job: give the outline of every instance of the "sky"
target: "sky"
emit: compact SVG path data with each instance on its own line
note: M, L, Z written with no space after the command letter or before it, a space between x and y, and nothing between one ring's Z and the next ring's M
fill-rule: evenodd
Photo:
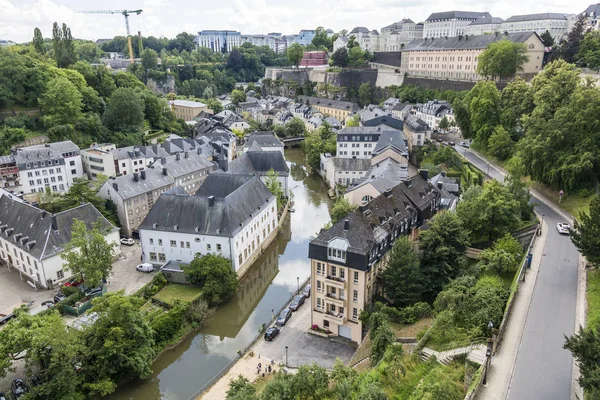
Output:
M106 0L99 2L88 0L0 0L0 39L8 39L19 43L32 40L34 27L39 27L44 37L51 37L53 21L68 23L74 37L93 40L126 34L123 16L116 14L80 14L80 10L102 10L143 9L143 14L129 17L132 34L141 31L144 36L164 36L170 38L183 31L195 34L203 29L227 29L240 31L244 34L258 34L272 32L287 34L297 33L302 29L313 29L319 26L332 29L337 32L343 29L352 30L356 25L379 30L383 27L404 18L410 18L416 22L424 21L431 12L455 10L468 11L488 11L495 17L507 18L512 15L549 12L566 13L581 13L591 4L588 0L574 0L570 2L555 0L540 2L517 0L495 1L449 0L272 0Z

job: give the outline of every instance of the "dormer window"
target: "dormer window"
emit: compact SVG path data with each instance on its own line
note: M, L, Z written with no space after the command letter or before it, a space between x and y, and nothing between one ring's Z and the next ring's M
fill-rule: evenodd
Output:
M335 261L346 262L346 253L349 246L347 239L337 238L329 242L328 249L328 259Z

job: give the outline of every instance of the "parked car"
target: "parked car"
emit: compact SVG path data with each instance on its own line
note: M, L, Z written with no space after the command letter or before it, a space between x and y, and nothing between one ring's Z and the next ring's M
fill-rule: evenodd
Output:
M302 293L306 298L309 298L311 293L311 284L307 284Z
M34 375L36 376L31 377L30 381L30 385L32 388L38 386L42 384L42 378L38 375Z
M51 299L43 301L42 301L40 305L43 307L51 308L52 307L55 305L55 302Z
M75 277L71 277L64 285L65 286L72 287L76 287L84 283L84 279L80 276L73 276Z
M302 294L298 294L300 295L295 296L289 307L292 311L297 311L299 307L303 304L305 300L305 296Z
M131 246L133 246L135 243L134 239L130 238L122 238L121 240L120 238L120 243L124 245Z
M148 263L142 263L136 267L137 271L148 273L150 273L154 271L154 267L152 264Z
M449 146L455 146L455 142L451 141L448 142Z
M276 325L280 326L284 326L292 316L292 311L288 308L283 309L277 318L276 323Z
M15 398L20 398L29 392L29 388L23 380L19 378L18 378L14 380L13 381L11 385L12 392Z
M0 400L8 400L4 392L0 392Z
M566 223L558 223L557 225L557 229L560 234L570 234L570 225Z
M264 339L267 341L271 341L280 333L280 329L274 326L267 329L264 335Z
M67 298L61 291L54 296L54 300L53 298L55 304Z
M81 288L83 292L86 297L91 296L92 296L101 292L102 292L103 288L102 286L95 287L93 288L89 288L85 286L81 286L83 287Z

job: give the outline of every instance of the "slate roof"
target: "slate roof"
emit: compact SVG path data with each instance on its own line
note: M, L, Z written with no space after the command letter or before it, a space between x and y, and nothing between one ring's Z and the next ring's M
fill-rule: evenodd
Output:
M227 172L235 174L252 174L265 175L272 169L276 172L278 176L289 176L289 167L288 167L284 157L279 151L262 151L262 149L255 149L251 148L246 152L229 163ZM253 141L253 146L258 144Z
M321 106L331 108L348 111L357 111L361 109L357 104L352 102L315 97L305 96L298 96L300 102L304 103L305 105L308 100L309 105Z
M511 17L504 21L505 23L520 22L530 21L545 20L567 20L567 18L564 14L556 13L540 13L538 14L531 14L511 16Z
M352 186L347 189L347 192L350 192L366 185L369 184L373 185L381 194L388 189L396 186L406 179L408 178L408 170L406 165L402 165L390 158L387 159L370 167L366 175Z
M442 113L445 114L449 111L451 111L451 106L449 102L442 100L430 100L418 107L418 111L429 115L440 116Z
M16 163L19 169L26 169L26 164L32 164L29 168L37 168L31 163L54 161L54 162L58 161L57 165L64 164L64 158L60 152L50 147L37 147L33 148L19 148L13 151L13 155Z
M249 148L255 141L261 148L268 147L284 147L284 145L275 135L274 131L257 131L252 133L246 138L246 142L244 146L245 148Z
M442 20L455 19L453 18L460 19L474 19L486 17L491 17L491 15L487 12L458 11L447 11L443 12L432 13L426 20L426 22L431 21Z
M369 29L366 29L368 28L361 26L357 26L359 27L355 27L349 34L358 33L370 33Z
M430 183L439 189L443 189L449 192L449 193L458 194L460 189L456 179L451 178L447 177L443 172L437 175L436 175L428 180Z
M405 180L402 185L398 185L403 191L406 196L410 199L412 204L416 206L418 210L424 211L428 208L431 202L434 198L439 196L439 191L432 185L424 179L421 175L417 174L409 179Z
M143 194L147 193L150 191L174 184L171 176L163 174L162 168L148 168L143 171L146 176L145 180L141 178L141 173L138 173L138 181L134 181L134 174L119 176L110 179L103 185L111 185L111 188L124 200ZM114 184L117 183L118 190L115 189Z
M358 127L346 127L337 133L340 134L377 134L387 130L395 131L395 128L385 126L382 130L382 126L360 126Z
M523 43L533 35L538 35L534 32L518 32L516 33L503 34L473 35L459 36L447 38L443 37L431 39L415 39L408 43L401 51L420 51L443 50L476 49L485 49L490 44L505 39L518 43Z
M598 17L600 13L600 3L596 3L598 4L593 4L589 6L588 7L584 12L587 16L591 16L593 12L593 16L595 17Z
M161 170L165 166L169 174L175 179L193 173L205 170L213 171L217 169L216 165L208 160L204 155L193 152L186 152L186 153L174 155L163 158L159 161L155 161L152 165Z
M102 229L115 229L92 204L88 203L56 214L52 214L26 203L12 199L3 195L0 199L0 235L14 240L12 244L37 259L43 260L58 254L71 239L71 232L74 221L78 219L85 222L87 227L91 229L94 222L100 218Z
M208 176L195 195L163 193L156 202L140 226L140 229L161 231L178 232L200 235L209 235L227 237L232 237L252 219L252 215L257 213L266 206L273 196L257 176L214 173ZM214 196L214 202L211 207L209 196Z
M406 146L404 134L402 131L390 130L386 130L381 133L378 141L375 146L373 150L373 154L374 156L378 154L387 148L391 146L397 149L402 153L408 155L408 151Z
M368 159L354 158L350 158L332 157L333 165L337 171L365 171L369 170L370 166L370 160Z
M173 100L173 104L176 106L188 107L193 108L197 108L206 107L206 104L199 102L187 100Z
M430 129L428 124L421 119L413 115L410 115L405 119L404 124L408 126L413 132L425 132L429 130Z
M479 18L475 20L474 20L469 24L470 26L479 25L496 24L500 24L504 21L502 18L494 17L486 17L482 18Z

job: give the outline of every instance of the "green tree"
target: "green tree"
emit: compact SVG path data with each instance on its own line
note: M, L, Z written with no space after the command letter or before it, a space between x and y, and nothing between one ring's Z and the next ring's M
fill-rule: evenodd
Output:
M450 124L448 119L445 115L440 121L439 124L439 128L445 130L449 128Z
M277 174L272 167L267 173L266 182L265 181L266 186L272 194L276 197L278 210L283 206L283 199L285 194L283 189L282 184L278 179Z
M355 114L351 119L346 122L346 127L356 127L360 126L360 116L357 114Z
M582 62L586 64L588 68L598 71L600 68L600 32L595 30L587 33L581 42L577 55L577 59Z
M564 348L570 351L577 362L581 374L577 381L584 390L587 396L591 399L600 398L600 327L597 325L585 329L580 326L578 333L565 338Z
M500 94L494 81L480 81L473 87L464 100L470 120L469 137L475 138L475 140L483 146L487 147L487 142L495 127L500 124ZM463 122L459 120L459 124Z
M356 37L353 35L351 35L348 39L347 45L346 46L349 50L355 47L359 47L359 45L357 41L356 42Z
M46 48L44 43L42 34L39 28L37 26L34 30L34 35L32 43L36 52L42 55L46 55Z
M158 63L158 55L156 51L152 49L146 49L142 52L141 57L141 62L143 67L146 71L157 68Z
M190 264L186 266L182 266L184 273L190 283L202 286L203 296L210 306L217 305L226 301L232 297L236 292L238 283L238 277L236 272L231 265L231 261L219 255L209 254L203 255L196 255Z
M204 101L208 108L212 110L213 110L214 114L217 114L223 111L223 107L221 103L218 100L214 99L208 99Z
M356 206L351 205L344 197L339 197L337 201L334 204L330 212L331 216L332 224L334 224L343 219L349 214L355 210Z
M419 237L419 247L421 251L421 268L423 279L424 295L431 302L442 288L452 279L456 278L466 266L465 252L469 242L468 233L460 220L455 213L443 212L430 219L429 228L421 233Z
M49 128L60 125L75 124L77 120L81 118L82 114L82 99L83 97L74 84L64 77L57 77L48 82L47 89L39 100L40 105L44 113L43 121L45 126Z
M494 128L493 132L489 138L487 148L490 154L502 160L504 160L510 157L512 153L514 147L514 143L512 140L510 135L503 126L499 125Z
M382 286L386 297L396 306L400 307L407 306L419 301L423 289L421 281L421 277L420 266L418 257L412 250L412 243L406 238L399 238L394 244L390 253L388 263L384 270L380 273Z
M229 384L229 388L226 393L226 400L257 400L256 389L252 383L247 379L240 374L236 379L231 380Z
M361 385L356 394L355 398L362 400L387 400L388 396L381 386L380 382L372 381L367 381Z
M587 259L593 265L600 265L600 195L595 195L590 204L589 209L589 213L582 211L574 223L574 228L571 233L571 240L576 247Z
M301 45L297 43L293 43L287 50L287 56L289 64L298 67L299 64L303 57L304 53L304 49Z
M90 394L104 396L115 391L117 383L132 379L142 379L148 377L151 372L151 366L155 356L153 333L139 308L145 300L132 296L127 296L121 291L106 294L93 300L92 312L98 313L98 318L94 324L83 332L85 348L82 371L87 382L83 385Z
M114 256L114 248L115 244L107 242L105 236L106 232L100 219L94 222L91 226L87 226L83 221L75 219L72 227L71 238L61 255L61 259L65 260L65 269L76 275L85 276L86 285L89 287L94 287L98 286L103 278L107 278L112 270L112 264Z
M541 39L544 46L545 47L551 47L553 46L555 42L553 37L551 33L547 30L541 35L540 34L540 39Z
M279 371L274 374L272 379L268 381L260 397L261 400L296 400L296 395L294 391L294 381L295 379L293 374L286 373Z
M587 18L585 13L581 13L574 25L569 32L566 39L561 44L557 50L554 57L555 59L560 58L568 63L572 63L576 61L576 57L579 51L580 45L587 31Z
M327 393L329 380L328 374L326 369L313 363L312 365L304 365L300 366L297 373L295 374L292 387L296 396L301 399L312 399L317 400L325 398Z
M366 82L364 82L359 86L358 93L359 104L364 107L372 103L373 99L373 88L370 83Z
M56 21L53 25L53 36L52 40L53 52L53 56L59 68L66 68L73 64L77 61L77 55L76 55L73 41L70 28L69 29L64 22L61 29Z
M323 27L319 26L315 31L315 35L311 42L317 49L324 48L328 51L333 51L333 43L332 39L328 36L327 32Z
M241 90L233 90L231 93L231 100L234 104L238 105L239 103L247 101L246 100L246 93Z
M529 116L533 110L534 106L533 99L533 87L520 77L516 77L513 81L509 82L507 86L502 91L500 96L501 110L500 120L503 127L510 133L513 140L518 140L524 135L524 130L522 121L525 116Z
M374 331L371 342L370 357L370 362L372 366L377 365L384 355L388 347L395 341L395 337L393 332L390 327L388 321L385 321L377 327Z
M332 130L330 125L325 121L318 129L305 135L305 139L303 143L304 151L305 149L308 164L313 170L317 171L320 167L320 155L326 153L335 154L336 150L337 136Z
M506 234L505 236L495 241L493 246L484 250L480 257L482 264L484 268L493 270L499 274L506 272L515 271L519 265L523 256L523 251L519 242L511 234Z
M456 123L460 129L461 133L464 138L471 139L475 138L475 135L471 128L471 118L469 109L469 105L461 99L456 99L453 104L453 109Z
M128 88L119 88L114 91L109 100L107 109L102 118L104 125L113 132L138 132L142 129L144 118L144 101L135 90Z
M367 52L363 51L358 45L348 49L348 65L352 67L363 67L368 60Z
M348 53L348 49L345 47L344 47L337 49L332 55L331 60L332 58L332 64L335 66L343 68L347 66L349 62Z
M487 77L505 79L512 77L518 72L522 70L523 65L529 60L525 43L515 42L505 39L489 44L485 51L480 54L478 58L477 72L481 75Z
M101 49L93 42L77 42L75 49L78 60L82 60L86 62L91 63L100 62L100 59L103 53Z
M294 117L293 119L286 123L285 128L286 137L300 137L304 136L305 132L305 125L303 121L299 117Z

